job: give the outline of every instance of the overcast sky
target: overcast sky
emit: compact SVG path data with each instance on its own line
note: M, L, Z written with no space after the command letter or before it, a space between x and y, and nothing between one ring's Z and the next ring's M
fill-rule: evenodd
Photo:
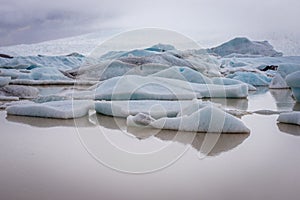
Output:
M292 34L300 37L300 31L299 22L300 16L299 12L300 4L300 0L184 0L179 1L171 0L86 0L82 1L66 0L0 0L0 46L25 43L32 43L65 37L78 35L100 30L115 29L127 29L149 27L157 27L170 29L184 33L196 39L215 36L213 35L262 35L278 33Z

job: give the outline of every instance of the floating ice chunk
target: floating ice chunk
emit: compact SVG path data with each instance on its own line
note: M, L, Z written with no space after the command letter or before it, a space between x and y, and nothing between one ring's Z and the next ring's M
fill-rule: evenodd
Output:
M33 103L18 105L13 105L6 108L7 113L11 115L33 116L33 117L56 118L66 119L83 117L84 116L88 114L89 109L93 108L93 103L92 101L80 100L67 100L65 101L56 101L43 103L39 104L40 103Z
M293 94L293 95L298 102L300 102L300 71L296 71L296 72L289 74L286 78L287 85L291 87Z
M5 109L10 106L15 105L21 105L28 104L32 104L32 101L28 100L19 100L19 99L18 97L14 97L18 99L14 100L12 100L8 102L1 105L0 108L1 109Z
M219 61L215 58L211 56L209 56L205 53L199 53L195 51L191 50L187 50L187 51L182 52L182 57L192 65L192 66L190 67L195 69L204 75L210 77L216 77L221 76L219 65L220 67L220 65Z
M233 74L228 75L225 77L242 81L242 82L256 86L269 86L270 82L271 82L271 78L268 77L262 74L255 73L251 72L236 72Z
M95 108L96 112L106 115L118 117L126 117L130 115L135 115L139 113L143 113L148 114L155 118L159 118L167 116L168 117L174 117L185 110L186 108L191 106L191 104L197 104L199 109L212 103L208 102L202 102L201 100L187 101L168 101L146 100L133 100L129 101L95 101Z
M39 90L36 88L30 86L12 85L8 85L1 88L0 89L0 95L2 94L3 96L25 98L34 98L38 96Z
M128 63L118 60L112 60L114 61L108 60L110 61L104 61L98 64L89 66L84 66L79 69L72 70L67 72L68 73L73 74L77 74L77 78L81 80L94 80L98 81L105 80L115 77L120 76L122 76L126 74L137 75L147 75L155 73L165 69L169 68L169 66L164 64L154 63L145 63L141 65L131 64L133 63Z
M208 51L212 53L214 53L221 56L227 56L231 54L256 55L267 56L275 57L284 55L282 53L275 51L272 45L271 45L266 41L250 41L249 39L241 37L242 38L235 38L217 47L209 49Z
M300 71L296 71L296 72L290 74L286 77L286 81L288 85L288 86L293 87L300 87Z
M101 84L98 87L95 91L95 99L98 100L167 100L173 100L177 99L186 100L190 100L196 98L210 97L219 98L243 98L247 97L248 93L248 89L245 84L229 85L198 84L180 80L159 77L155 77L151 76L146 77L130 75L127 75L122 77L116 77L105 81Z
M152 47L145 49L149 51L163 52L173 50L175 50L175 47L171 45L167 44L163 44L159 43L160 44L153 45Z
M0 87L3 87L7 85L7 83L8 85L11 79L10 77L0 77Z
M13 78L18 78L20 74L25 74L17 70L13 69L7 69L1 68L0 71L0 76L5 76Z
M119 60L126 63L138 65L141 65L149 63L158 64L164 64L170 66L182 66L193 67L193 65L188 61L187 60L170 53L166 52L165 53L161 53L152 55L151 56L133 57L124 57L117 59Z
M99 83L99 81L94 81L76 80L38 80L20 79L13 79L15 80L11 80L10 83L18 85L93 85Z
M241 81L235 79L225 78L217 77L216 77L212 78L212 80L213 84L222 85L231 85L242 84L246 84L248 88L249 91L255 91L256 89L253 85L245 83Z
M154 74L152 74L152 76L168 78L176 79L190 82L204 84L212 84L212 81L207 77L199 72L187 67L172 67L161 71Z
M299 71L300 71L300 64L295 64L283 63L285 64L280 64L278 68L277 73L278 73L283 77L281 78L286 78L286 76L294 72Z
M282 123L286 123L300 125L300 112L298 111L292 111L294 112L285 113L281 113L278 118L277 121L281 122Z
M57 95L49 95L45 96L40 96L32 100L36 103L42 103L56 101L61 101L65 100L70 99L70 97Z
M276 73L271 82L269 86L270 89L282 89L289 88L289 87L286 82L282 77L280 74L281 73Z
M19 99L19 97L11 96L5 96L0 94L0 101L18 101Z
M62 74L63 73L56 68L48 67L44 67L42 68L36 68L32 70L31 71L30 77L34 80L69 80L71 79Z
M250 131L243 123L242 121L232 115L229 114L220 109L213 106L206 106L191 114L172 118L164 117L157 120L146 114L140 113L135 116L127 116L127 126L144 126L151 127L159 129L164 129L184 131L201 132L212 132L235 133L249 133Z

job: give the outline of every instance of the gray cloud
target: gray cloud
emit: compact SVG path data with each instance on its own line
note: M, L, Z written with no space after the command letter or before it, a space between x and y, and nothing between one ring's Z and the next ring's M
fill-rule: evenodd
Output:
M154 0L150 1L134 0L87 0L83 1L59 0L46 1L38 0L1 0L0 15L0 46L23 43L30 43L63 37L76 35L104 29L117 28L128 29L146 27L157 27L166 28L182 32L196 39L219 37L222 35L222 39L231 37L234 35L249 35L255 37L276 32L300 35L300 30L296 22L300 17L298 10L300 3L298 0L268 0L264 1L256 0L229 0L225 1L215 0L188 0L184 1L164 0Z

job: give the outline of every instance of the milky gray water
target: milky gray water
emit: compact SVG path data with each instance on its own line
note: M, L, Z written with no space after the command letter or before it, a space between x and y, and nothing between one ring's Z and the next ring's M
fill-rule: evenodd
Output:
M208 156L203 159L198 158L199 153L206 134L198 133L192 143L174 139L175 132L169 131L162 131L154 135L144 131L136 131L128 129L126 133L120 130L125 127L125 121L120 118L116 121L109 117L98 115L92 113L87 117L76 120L77 130L73 120L60 120L13 116L7 116L5 111L0 111L0 196L2 200L19 199L28 200L57 199L191 199L299 199L300 193L299 187L300 183L299 171L300 167L300 126L281 124L276 123L277 115L261 115L255 114L242 116L242 120L251 130L251 134L222 134L217 143ZM188 148L178 160L165 168L151 173L139 174L122 173L107 166L97 160L86 147L83 140L90 140L94 144L93 151L104 152L98 129L113 143L122 148L136 152L148 152L172 144L174 151ZM259 88L259 90L251 93L248 99L228 100L226 105L227 109L235 109L252 111L264 109L284 111L289 110L300 110L300 106L293 101L288 90L269 90L265 88ZM147 166L153 164L145 162L135 164ZM159 160L165 159L164 155L156 154ZM100 125L95 125L92 119L97 119ZM216 98L215 102L223 103ZM124 158L124 164L128 161Z

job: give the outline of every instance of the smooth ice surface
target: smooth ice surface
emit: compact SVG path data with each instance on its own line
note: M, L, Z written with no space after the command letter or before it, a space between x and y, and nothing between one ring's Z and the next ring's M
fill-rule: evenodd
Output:
M250 131L243 123L242 121L232 115L229 114L220 109L213 106L206 106L188 115L185 115L178 117L171 118L165 117L156 120L149 115L142 113L140 113L134 116L129 116L127 119L127 126L146 126L155 128L160 129L177 130L181 131L202 132L211 132L234 133L249 133Z
M294 112L285 113L281 113L278 118L277 121L282 122L280 123L284 123L293 124L300 125L300 112L298 111L292 111Z
M66 100L64 101L55 101L43 103L33 103L14 105L7 107L6 110L9 115L16 115L31 116L35 117L54 118L68 119L73 118L77 118L82 117L88 114L88 110L92 108L93 107L93 103L92 101L80 100Z
M235 72L235 73L228 75L227 74L227 78L230 78L242 81L242 82L255 86L268 86L270 84L271 80L272 79L262 74L255 73L251 72Z
M173 79L159 77L155 77L149 76L147 77L131 75L120 77L116 77L105 81L101 84L98 87L95 91L95 100L140 100L144 99L153 100L171 100L182 99L190 100L196 98L212 97L221 98L243 98L247 97L248 93L248 88L246 84L228 85L200 84L194 83Z
M8 85L11 79L10 77L0 77L0 87L3 87L7 85L7 83Z
M202 102L201 100L185 101L164 101L150 100L146 100L140 101L133 100L129 101L95 101L95 108L96 112L101 114L118 117L126 117L130 115L135 115L139 113L143 113L148 114L155 118L159 118L167 116L168 117L174 117L184 110L192 104L196 102L199 107L204 107L212 103L208 102Z

